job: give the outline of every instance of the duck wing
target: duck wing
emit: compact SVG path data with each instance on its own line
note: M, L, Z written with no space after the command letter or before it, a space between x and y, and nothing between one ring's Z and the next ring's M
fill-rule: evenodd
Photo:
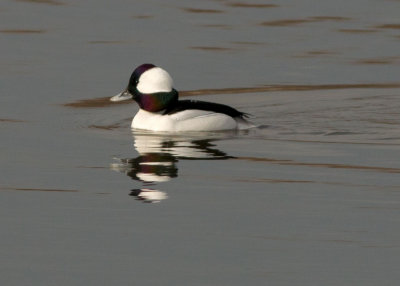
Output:
M227 105L216 103L203 101L193 100L180 100L170 105L165 109L164 114L170 115L181 111L188 110L201 110L225 114L234 118L241 118L248 117L248 114L239 111Z

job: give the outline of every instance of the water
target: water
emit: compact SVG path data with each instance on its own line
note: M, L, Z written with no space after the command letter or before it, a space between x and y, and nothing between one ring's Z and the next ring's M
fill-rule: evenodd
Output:
M397 285L399 280L400 159L399 81L400 1L278 1L272 2L182 1L112 1L26 1L0 2L0 152L1 156L0 205L0 280L2 285L81 285L85 284L208 285ZM259 128L241 132L166 134L130 131L130 121L138 107L134 104L113 104L105 100L124 89L132 69L145 61L160 65L170 72L181 95L228 104L253 115L251 119Z

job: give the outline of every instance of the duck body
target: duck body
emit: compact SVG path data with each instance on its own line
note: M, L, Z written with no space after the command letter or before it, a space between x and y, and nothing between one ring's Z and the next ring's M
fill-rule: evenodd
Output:
M163 114L163 112L151 112L140 109L133 119L132 122L131 127L137 129L142 129L154 131L170 131L174 132L191 131L209 131L230 130L237 129L238 123L231 117L227 115L219 113L215 113L201 110L188 110L182 111L172 114Z
M153 131L168 132L203 131L216 131L242 129L247 129L255 126L245 119L247 115L227 105L209 102L194 100L178 100L178 92L172 88L172 79L166 71L151 64L143 64L134 70L130 79L128 86L125 91L111 98L112 101L118 101L132 98L137 102L140 108L132 121L131 127L135 129L140 129Z

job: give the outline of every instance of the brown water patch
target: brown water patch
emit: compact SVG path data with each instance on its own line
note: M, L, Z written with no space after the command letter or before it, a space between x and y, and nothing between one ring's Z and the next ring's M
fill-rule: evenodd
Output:
M222 47L206 46L193 46L195 47L190 47L190 49L200 50L207 51L224 51L233 50L230 48Z
M341 17L335 16L317 16L313 17L310 17L302 19L286 19L270 21L266 21L259 24L265 26L277 26L281 27L290 26L295 26L306 23L318 22L331 21L337 22L350 20L350 18Z
M204 89L184 91L179 92L180 97L221 94L233 94L254 93L258 93L282 91L288 92L293 91L307 91L324 90L347 89L366 89L370 88L374 89L395 88L400 88L400 83L371 83L369 84L337 84L315 85L269 85L257 87L228 88L214 89ZM92 108L112 106L118 104L123 104L132 103L132 100L113 102L110 101L110 97L106 97L89 99L79 100L74 102L61 104L66 107L81 108Z
M339 22L351 20L352 19L347 17L333 16L315 16L313 17L309 17L309 19L316 21L332 21Z
M394 125L398 125L399 123L399 121L390 120L374 119L370 119L372 120L368 120L368 122L380 124Z
M379 58L365 59L361 59L354 62L356 64L375 65L379 65L392 64L396 63L399 59L398 57L387 57L383 58Z
M0 187L1 190L6 190L23 191L30 191L47 192L79 192L78 190L74 190L58 189L54 189L36 188L23 188L5 187Z
M400 83L373 83L369 84L337 84L315 85L270 85L258 87L229 88L213 89L204 89L188 91L184 91L180 92L181 97L182 96L209 95L214 94L235 94L250 93L265 92L288 91L300 91L323 90L346 89L375 88L400 88Z
M117 44L126 43L123 41L115 41L103 40L100 40L96 41L89 41L90 44Z
M384 167L370 166L354 165L342 164L320 163L314 163L298 162L291 160L283 160L270 158L250 157L237 157L236 160L242 160L258 162L265 162L273 164L284 165L296 166L315 167L324 168L345 169L349 169L366 171L370 171L386 173L400 173L400 168L392 168Z
M312 20L306 19L285 19L283 20L267 21L260 23L260 25L265 26L277 26L281 27L288 26L294 26L305 23L313 22Z
M259 42L243 41L234 41L230 43L233 43L231 44L246 45L262 45L266 43Z
M22 2L34 3L41 4L58 5L65 5L65 3L53 0L17 0L15 1Z
M233 7L248 8L274 8L279 7L279 5L273 4L262 4L250 3L236 2L234 3L227 3L226 5Z
M400 24L382 24L384 25L375 26L375 28L382 29L400 29Z
M43 33L46 31L44 30L26 29L2 29L4 30L0 30L0 33L11 34L38 34Z
M232 26L223 24L204 24L200 25L201 27L214 28L228 29L232 29Z
M307 54L310 55L328 55L333 54L335 53L327 50L315 50L313 51L308 51Z
M320 56L325 56L334 55L338 53L326 50L312 50L314 51L309 51L303 54L297 55L293 57L298 58L304 58Z
M110 125L89 125L88 127L90 128L106 130L111 130L116 129L122 126L119 124L112 124Z
M27 121L15 119L4 118L0 118L0 122L3 122L16 123L26 122Z
M188 8L182 8L183 11L190 13L223 13L223 11L222 10L210 9L204 9Z
M377 30L369 29L339 29L338 31L343 33L358 34L373 33L377 32Z

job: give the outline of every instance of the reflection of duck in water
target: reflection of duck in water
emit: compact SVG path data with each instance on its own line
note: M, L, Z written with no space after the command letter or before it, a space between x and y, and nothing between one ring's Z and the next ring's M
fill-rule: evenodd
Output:
M165 182L177 176L177 169L175 163L177 162L176 158L171 155L167 153L146 153L142 154L135 158L122 159L118 159L121 163L112 165L115 170L122 171L127 175L133 179L144 182L146 184L150 184L160 182Z
M246 114L226 105L208 102L193 100L178 100L178 93L173 87L173 81L169 74L164 70L151 64L143 64L135 69L130 78L128 86L125 91L111 98L111 101L119 101L129 99L134 99L138 104L140 109L132 121L132 128L156 131L209 131L224 130L247 129L255 126L245 119Z
M170 179L178 176L177 161L182 160L220 160L232 158L225 153L215 148L211 142L217 138L199 139L195 137L164 135L148 133L138 133L134 132L134 147L140 155L134 158L118 159L118 162L111 164L111 168L116 171L123 172L134 180L141 181L146 188L132 190L131 195L142 201L149 202L158 202L167 198L166 193L148 187L155 184L169 181Z

